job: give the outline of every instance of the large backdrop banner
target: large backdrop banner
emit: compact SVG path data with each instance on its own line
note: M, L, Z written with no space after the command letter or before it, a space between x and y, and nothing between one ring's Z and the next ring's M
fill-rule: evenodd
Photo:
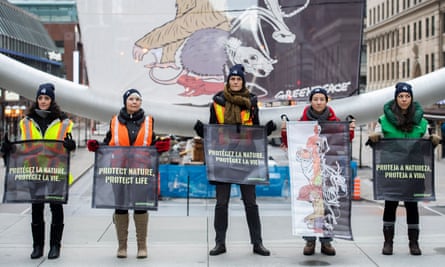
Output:
M205 125L204 130L204 136L205 158L207 170L207 176L209 181L222 182L240 184L269 184L269 179L267 149L267 136L264 127L256 126L220 125Z
M373 146L373 166L374 188L374 198L377 200L412 201L435 200L434 175L434 156L432 144L430 140L420 139L382 139Z
M11 152L6 157L7 164L5 174L5 187L3 201L5 203L31 203L36 202L59 203L67 203L68 197L69 164L70 156L63 145L63 141L49 140L28 140L24 141L13 142Z
M158 204L157 200L158 172L159 163L157 150L153 147L145 147L127 146L123 147L113 146L101 146L95 153L93 194L92 203L92 208L125 209L150 210L157 210Z
M307 122L293 121L287 123L288 152L291 190L292 218L292 229L293 235L308 236L331 237L352 240L351 221L351 174L350 167L351 153L349 135L349 127L347 122L319 122L315 121Z

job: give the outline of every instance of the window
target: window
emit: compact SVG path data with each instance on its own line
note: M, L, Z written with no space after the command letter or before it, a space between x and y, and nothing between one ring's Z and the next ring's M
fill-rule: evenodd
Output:
M407 38L406 42L409 43L410 41L410 25L407 26L407 31L406 32L407 34Z
M434 26L435 22L435 18L433 15L431 18L431 36L435 36L435 24Z
M395 66L394 62L391 62L391 79L394 80L395 76L395 72L394 74L395 70Z
M410 74L410 60L408 57L407 62L406 69L408 70L406 71L407 77L408 77L412 76Z
M421 40L422 36L421 38L422 34L422 21L419 21L418 24L418 40Z
M413 24L413 41L416 41L417 35L417 24L415 21Z
M405 31L405 27L403 27L402 30L402 44L405 44L406 40L405 41L406 36Z
M429 18L426 18L425 21L425 37L428 38L429 36Z
M433 52L431 55L431 72L435 70L435 57Z
M429 73L429 56L427 53L425 56L425 73Z

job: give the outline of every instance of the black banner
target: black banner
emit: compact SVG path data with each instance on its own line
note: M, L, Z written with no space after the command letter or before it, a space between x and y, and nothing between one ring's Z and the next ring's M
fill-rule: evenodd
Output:
M92 207L97 208L122 209L151 210L157 210L158 162L158 154L156 148L152 147L141 147L127 146L123 147L111 146L101 146L95 153L94 176Z
M204 129L205 143L204 141L205 153L205 158L207 170L207 176L209 181L222 182L240 184L269 184L269 181L266 132L264 127L225 125L218 125L205 125Z
M27 140L12 143L13 148L7 158L7 163L5 175L5 187L3 201L5 203L32 203L37 202L58 203L67 204L68 196L69 158L71 157L63 145L63 141L51 140Z
M374 199L379 200L406 201L412 201L435 200L434 181L434 157L432 144L430 140L420 139L383 139L373 146L373 166L374 188Z

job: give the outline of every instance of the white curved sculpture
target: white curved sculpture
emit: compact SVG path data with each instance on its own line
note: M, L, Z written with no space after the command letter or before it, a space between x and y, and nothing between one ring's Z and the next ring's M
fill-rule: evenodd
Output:
M65 111L82 116L106 122L118 111L122 102L121 98L117 99L110 98L105 91L80 85L48 74L23 64L8 57L0 54L0 87L16 92L30 99L35 99L36 89L40 83L51 82L55 84L57 101ZM193 126L197 119L207 123L210 110L206 107L201 107L182 105L171 106L168 108L162 103L150 101L149 97L144 96L143 105L144 109L154 116L157 133L172 133L187 136L194 136ZM394 97L394 87L389 87L356 96L335 100L329 103L335 110L338 117L343 118L350 114L356 117L357 125L375 121L382 112L382 108L385 102ZM434 72L409 81L414 87L414 99L423 105L429 105L445 98L445 91L442 86L445 82L445 67ZM264 108L260 110L260 117L262 124L272 119L280 126L280 114L287 114L290 120L298 120L305 105L270 108Z

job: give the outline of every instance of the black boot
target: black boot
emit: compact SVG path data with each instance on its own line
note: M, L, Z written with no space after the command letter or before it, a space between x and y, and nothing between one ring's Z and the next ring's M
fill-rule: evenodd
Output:
M210 249L209 255L212 256L216 256L221 254L226 253L226 249L225 244L216 244L216 245L211 251Z
M60 254L61 242L62 235L64 226L63 224L51 224L50 243L50 250L48 254L48 259L54 259L58 258Z
M410 254L413 255L420 255L422 254L418 244L419 233L419 229L408 229L409 244Z
M262 243L257 243L259 244L254 244L253 249L253 253L258 254L264 256L270 256L270 251L264 247Z
M393 245L394 229L394 225L389 225L391 226L384 226L383 229L384 239L384 243L382 251L383 256L384 255L392 255L393 253Z
M43 256L44 245L45 231L45 224L43 223L39 223L37 224L31 224L33 240L33 250L30 256L32 260L33 259L37 259Z

